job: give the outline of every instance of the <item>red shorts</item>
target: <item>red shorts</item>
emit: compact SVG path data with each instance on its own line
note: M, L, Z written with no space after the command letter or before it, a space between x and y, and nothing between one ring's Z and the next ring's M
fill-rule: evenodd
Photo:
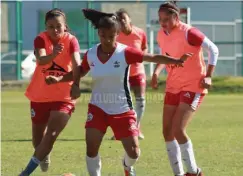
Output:
M71 115L74 110L74 104L65 102L31 102L30 105L31 111L31 115L32 123L39 124L46 124L48 121L50 114L51 111L56 111L63 112L71 116Z
M171 92L166 92L164 100L164 104L178 106L180 103L181 102L185 103L191 106L193 110L196 110L198 108L202 101L205 95L206 94L202 94L188 91L182 91L176 94L170 93Z
M144 74L137 74L139 75L131 76L129 78L129 82L131 87L138 86L146 86L146 75Z
M136 115L135 111L131 110L122 114L110 115L106 113L101 109L95 105L89 104L88 107L87 121L86 122L85 128L93 128L97 129L103 133L105 134L108 127L109 126L111 127L117 140L128 137L133 136L138 136L138 129L136 123Z

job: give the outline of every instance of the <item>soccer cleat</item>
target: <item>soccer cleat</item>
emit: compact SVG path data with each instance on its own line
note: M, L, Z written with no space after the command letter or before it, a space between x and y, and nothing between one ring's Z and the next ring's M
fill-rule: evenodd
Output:
M139 132L138 139L143 140L145 138L142 132Z
M135 170L133 166L129 167L124 167L125 176L136 176Z
M203 176L203 174L200 168L199 169L198 167L197 172L196 174L186 173L185 176Z
M40 163L40 167L42 172L47 172L49 168L51 162L50 159L50 155L47 155Z
M29 175L25 174L23 171L17 176L27 176Z

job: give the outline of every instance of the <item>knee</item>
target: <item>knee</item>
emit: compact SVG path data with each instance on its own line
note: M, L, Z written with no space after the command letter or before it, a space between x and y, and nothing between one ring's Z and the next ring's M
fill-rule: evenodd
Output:
M43 142L45 143L45 146L51 147L51 149L58 136L57 132L53 131L48 131L43 138Z
M177 128L176 127L174 131L175 137L176 139L180 140L180 139L185 137L186 135L186 130L182 128L178 127Z
M163 134L165 141L172 141L174 139L174 135L173 131L171 127L164 127L163 130Z
M88 145L87 143L86 150L86 154L87 156L92 158L97 156L98 154L98 150L99 150L97 146L97 145L90 143Z
M135 147L133 147L131 151L127 152L128 156L133 159L138 159L140 155L141 152L139 147L137 146Z

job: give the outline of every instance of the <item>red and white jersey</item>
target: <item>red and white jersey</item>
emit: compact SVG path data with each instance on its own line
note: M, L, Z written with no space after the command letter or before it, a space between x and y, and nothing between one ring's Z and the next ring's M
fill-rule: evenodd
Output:
M91 98L90 103L100 108L108 114L120 114L128 111L133 109L132 103L132 99L130 93L130 89L128 81L130 64L132 64L143 61L143 52L119 43L117 43L116 49L110 57L104 64L97 55L97 51L101 44L99 44L88 50L84 57L81 65L82 69L86 70L90 70L91 75L92 79L92 94Z

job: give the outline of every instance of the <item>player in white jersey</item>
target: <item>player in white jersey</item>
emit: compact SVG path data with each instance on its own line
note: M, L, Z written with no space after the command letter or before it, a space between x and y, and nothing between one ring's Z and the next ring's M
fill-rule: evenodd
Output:
M74 82L71 91L71 97L75 99L80 96L79 82L81 77L85 75L90 71L93 83L91 100L88 106L88 111L86 125L86 158L87 168L90 176L101 176L101 160L98 152L104 135L109 125L111 127L117 140L121 140L122 143L125 150L125 155L123 159L123 164L126 176L136 176L133 166L138 159L140 152L138 138L138 131L136 123L136 114L133 109L128 80L129 76L129 65L138 62L146 61L164 64L176 64L179 66L183 66L183 62L192 54L186 54L181 57L181 59L175 59L168 56L144 54L143 52L119 43L116 41L120 28L117 18L114 14L109 14L100 12L90 9L83 9L84 16L98 29L98 34L100 39L100 43L89 49L85 55L81 66L79 75L73 75Z

